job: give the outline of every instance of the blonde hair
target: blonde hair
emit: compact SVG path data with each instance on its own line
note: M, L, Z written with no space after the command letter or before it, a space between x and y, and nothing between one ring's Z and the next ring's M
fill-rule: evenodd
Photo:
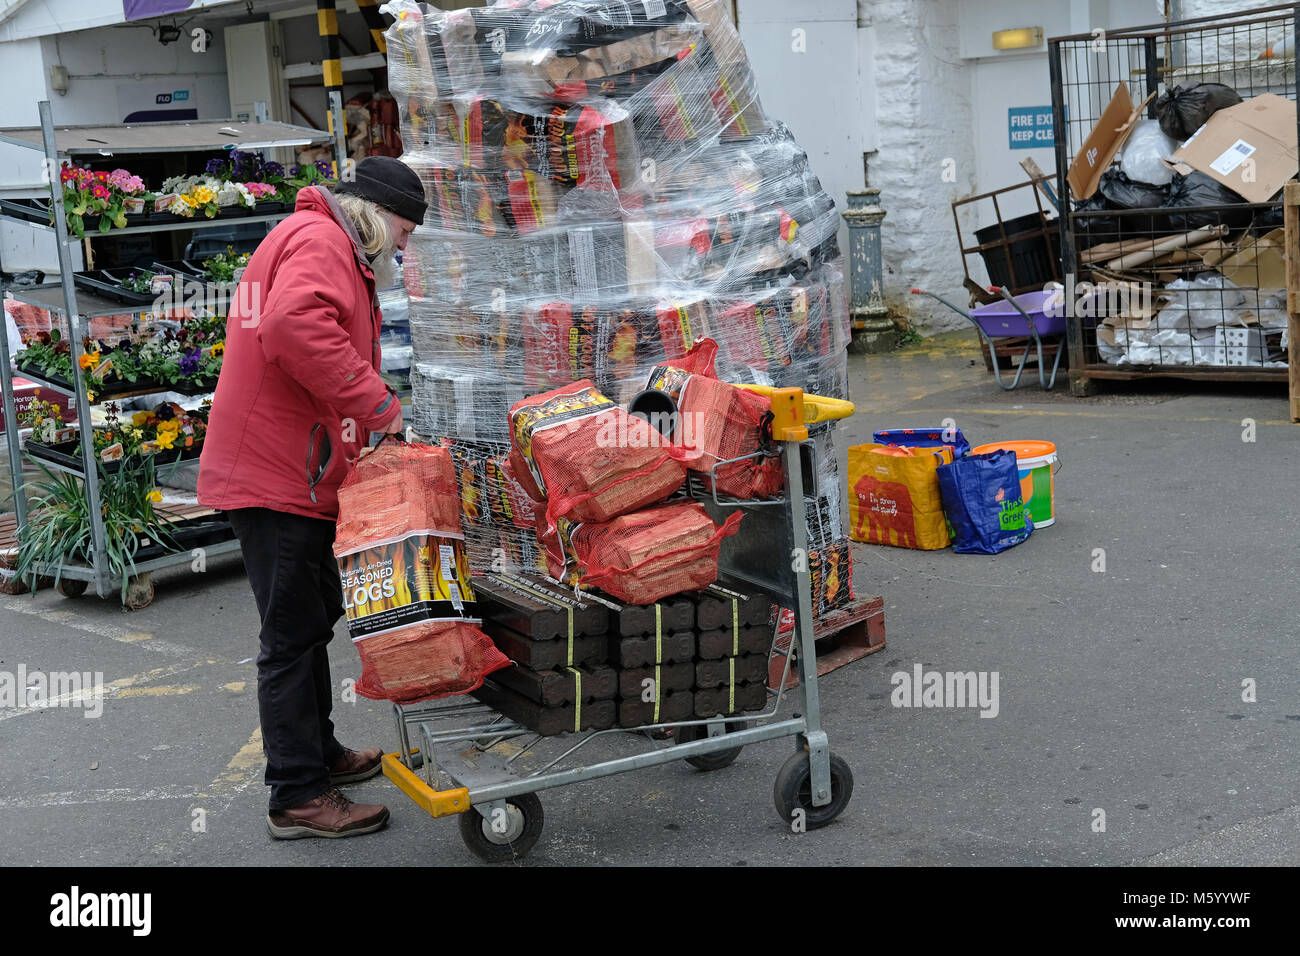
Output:
M389 248L391 241L390 231L385 210L374 202L356 195L335 193L334 197L355 227L362 245L363 252L369 257L375 257Z

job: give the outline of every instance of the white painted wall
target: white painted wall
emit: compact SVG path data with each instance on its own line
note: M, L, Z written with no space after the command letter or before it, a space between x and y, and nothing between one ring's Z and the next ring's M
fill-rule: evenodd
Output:
M767 116L785 123L809 158L810 166L841 212L846 208L845 190L863 187L863 152L875 147L875 83L871 68L874 40L871 29L858 29L856 0L802 0L797 5L784 0L739 0L739 30L756 77L759 96ZM847 250L847 227L841 222L840 247Z

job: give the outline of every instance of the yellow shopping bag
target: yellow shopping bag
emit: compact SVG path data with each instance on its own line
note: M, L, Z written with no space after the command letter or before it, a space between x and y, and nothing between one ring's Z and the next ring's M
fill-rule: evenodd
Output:
M952 447L910 448L877 444L864 444L848 448L848 469L851 530L851 540L933 551L948 547L950 539L940 496L936 468L954 461Z

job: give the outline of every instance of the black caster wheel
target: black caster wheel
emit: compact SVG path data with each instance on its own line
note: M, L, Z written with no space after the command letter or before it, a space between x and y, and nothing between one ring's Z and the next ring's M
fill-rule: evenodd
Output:
M86 580L67 578L60 578L56 588L59 594L67 598L74 598L82 596L87 589L88 583Z
M810 756L807 750L800 749L784 763L777 776L774 787L774 800L778 814L788 826L796 819L798 810L803 810L803 825L808 830L821 828L833 821L846 807L852 795L853 777L848 764L836 754L830 753L831 802L817 808L812 802Z
M473 808L460 815L459 822L461 836L467 848L482 860L493 863L509 862L523 857L533 848L540 836L544 821L542 805L536 794L529 793L506 799L505 814L493 809L486 818Z
M692 756L684 758L687 763L702 771L711 771L724 768L735 762L744 747L738 746L711 753ZM675 743L680 744L689 743L708 737L708 729L707 725L688 725L675 728ZM745 722L726 722L726 732L731 733L745 728Z

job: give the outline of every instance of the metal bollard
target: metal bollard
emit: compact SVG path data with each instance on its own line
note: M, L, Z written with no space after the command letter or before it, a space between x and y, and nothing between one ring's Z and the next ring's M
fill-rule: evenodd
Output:
M886 352L896 347L899 334L885 307L883 297L883 267L881 233L881 223L886 213L880 206L880 189L870 188L846 190L848 208L842 215L849 229L849 301L852 335L851 352Z

